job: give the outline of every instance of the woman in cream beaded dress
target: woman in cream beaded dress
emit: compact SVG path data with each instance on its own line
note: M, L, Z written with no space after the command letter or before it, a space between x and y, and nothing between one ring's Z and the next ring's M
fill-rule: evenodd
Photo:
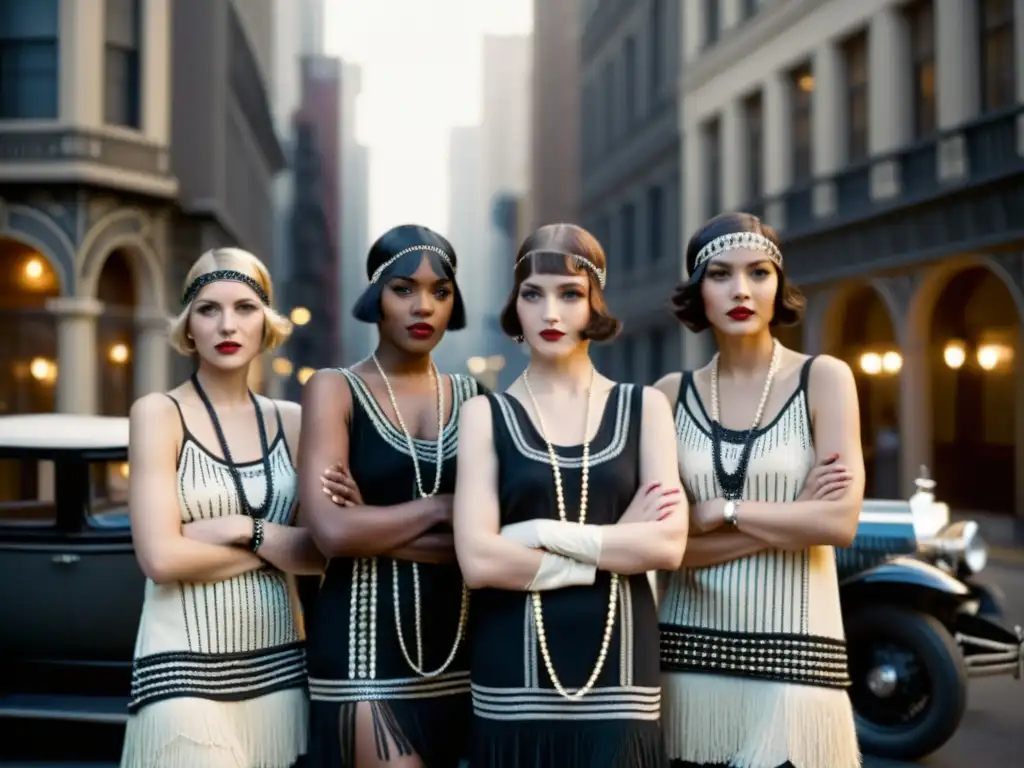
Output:
M523 241L514 268L514 286L501 316L502 330L530 346L527 370L506 392L470 401L463 409L455 502L456 550L467 581L475 589L471 627L472 649L473 740L470 763L475 768L661 768L667 764L658 721L660 708L657 614L647 571L679 566L685 544L687 517L678 477L669 404L655 389L612 382L596 372L589 355L590 340L609 340L620 328L604 303L605 255L595 238L577 226L562 224L543 227Z
M828 356L810 357L783 348L772 335L772 327L798 321L804 304L797 290L786 283L777 235L751 214L719 215L701 228L690 241L685 258L690 279L676 292L677 317L694 332L712 332L719 352L705 369L668 376L657 384L674 402L681 477L691 502L691 537L681 570L670 575L660 610L664 729L669 753L677 765L731 766L735 768L853 768L861 764L847 689L849 680L833 547L848 547L855 535L864 486L857 393L848 365Z
M292 452L298 444L300 415L297 405L256 396L246 385L250 364L261 352L285 341L291 325L272 309L270 277L262 263L244 250L226 248L205 252L187 274L181 314L172 323L171 341L176 350L195 359L196 373L172 392L147 394L132 406L130 418L130 514L136 555L147 579L133 667L130 709L121 768L290 768L306 747L306 708L304 651L287 573L318 574L324 562L307 532L292 525L297 494Z

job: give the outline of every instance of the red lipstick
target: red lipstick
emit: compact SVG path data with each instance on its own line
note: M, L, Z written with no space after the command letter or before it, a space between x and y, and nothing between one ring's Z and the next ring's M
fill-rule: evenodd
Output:
M745 321L755 314L751 309L744 307L735 307L726 314L735 321Z
M225 341L216 345L215 348L220 354L228 355L232 355L239 351L241 347L241 345L235 342Z
M435 331L434 327L426 323L416 323L411 325L407 326L407 330L413 338L420 340L424 340L429 338L433 335Z
M546 329L539 334L543 339L549 342L557 342L565 336L564 332L552 329Z

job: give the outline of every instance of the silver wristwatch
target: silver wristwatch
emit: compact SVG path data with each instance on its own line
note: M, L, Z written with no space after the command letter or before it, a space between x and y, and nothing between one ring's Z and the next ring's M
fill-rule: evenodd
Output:
M724 507L724 521L727 526L734 527L738 527L738 521L737 514L739 506L739 502L734 500L727 500Z

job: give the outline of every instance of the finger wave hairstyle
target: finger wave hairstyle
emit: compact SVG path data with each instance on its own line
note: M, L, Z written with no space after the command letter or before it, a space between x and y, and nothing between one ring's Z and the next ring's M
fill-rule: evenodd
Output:
M240 248L227 247L208 250L202 254L191 267L182 286L183 294L197 277L220 270L233 270L251 277L266 292L270 305L260 304L264 313L264 329L261 351L273 349L284 343L291 335L293 328L292 322L273 309L273 289L271 277L265 265L254 255ZM193 356L196 350L194 343L189 337L189 324L194 301L190 301L177 316L170 321L169 332L169 343L175 351L184 356Z
M717 215L706 222L691 238L686 249L685 260L688 280L678 286L672 297L673 313L691 332L702 332L710 327L701 293L701 284L710 260L695 269L694 264L698 254L706 244L723 235L749 232L762 235L781 250L780 240L774 228L764 223L756 215L740 212L731 212ZM784 327L797 325L802 319L807 301L798 287L787 280L783 269L776 266L778 285L770 327Z
M500 325L504 333L513 338L522 335L523 331L517 309L517 300L522 283L533 274L565 275L584 275L588 278L589 290L590 321L580 335L585 339L601 342L615 338L621 330L622 322L611 314L598 279L592 270L576 261L575 256L586 258L601 270L607 269L606 255L597 239L588 231L574 224L559 223L543 226L527 237L522 244L515 258L514 284L500 316Z

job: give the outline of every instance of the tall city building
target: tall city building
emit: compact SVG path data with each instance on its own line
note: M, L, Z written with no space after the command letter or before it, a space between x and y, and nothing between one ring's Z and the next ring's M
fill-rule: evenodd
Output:
M682 328L668 310L668 300L679 279L678 257L683 237L677 212L680 205L681 147L677 82L681 7L689 4L662 0L641 0L627 4L606 0L591 0L581 6L580 220L601 242L608 257L607 297L610 309L623 321L623 333L613 344L598 346L594 352L598 366L607 375L620 380L650 383L665 373L680 368Z
M682 79L685 187L681 212L687 232L715 213L740 207L760 214L781 233L786 277L802 286L809 300L802 330L784 337L808 353L828 352L849 362L857 377L870 495L885 473L883 454L876 452L878 435L898 431L900 460L896 492L907 494L924 464L938 480L940 497L957 508L1024 512L1024 387L1019 386L1020 330L1024 317L1024 233L1019 212L1024 209L1024 6L1023 0L869 0L853 3L836 0L685 3ZM708 344L698 338L693 358L706 357Z
M124 414L134 396L165 388L188 368L187 360L172 365L165 334L167 316L180 308L180 288L186 269L208 247L237 244L263 256L273 248L271 181L285 163L268 106L267 84L272 42L269 4L206 0L6 0L0 6L0 314L11 330L0 342L0 413L46 411Z

